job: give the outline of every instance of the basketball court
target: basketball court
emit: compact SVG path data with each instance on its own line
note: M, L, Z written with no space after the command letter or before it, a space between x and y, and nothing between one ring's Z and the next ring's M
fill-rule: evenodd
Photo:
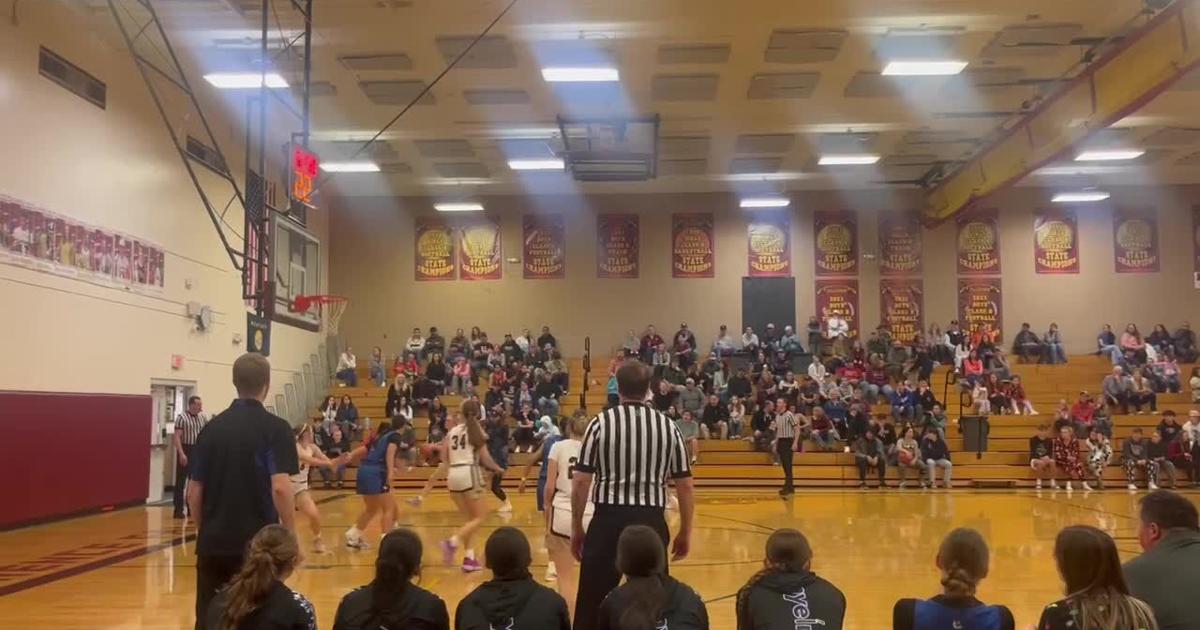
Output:
M196 395L214 416L234 399L230 366L245 351L268 355L273 372L266 407L296 427L321 417L325 397L350 397L368 429L388 417L388 390L367 368L376 346L389 382L413 329L446 337L478 327L493 341L549 329L570 379L560 412L596 414L606 403L609 360L652 325L667 339L683 328L697 336L701 361L718 331L793 327L808 349L783 359L794 372L885 335L905 343L957 320L968 331L997 330L1006 350L1026 321L1039 337L1053 322L1063 330L1062 363L1010 356L1005 381L1018 377L1037 415L976 414L945 357L927 379L952 420L953 489L861 490L850 452L798 452L795 498L779 500L780 468L747 440L702 440L697 465L698 508L692 554L670 571L703 595L714 628L733 628L734 593L761 565L765 537L782 526L803 530L813 545L816 571L847 593L849 629L889 628L893 601L940 592L934 555L941 537L956 526L978 528L992 545L992 569L979 597L1009 606L1023 628L1062 593L1051 552L1059 528L1089 523L1113 535L1125 560L1137 556L1137 492L1127 492L1118 459L1104 469L1104 492L1035 490L1027 440L1060 404L1097 389L1113 364L1095 343L1102 326L1187 331L1200 300L1200 0L854 0L718 2L691 0L0 0L0 349L0 455L9 479L0 486L0 627L191 629L195 591L194 527L171 514L176 471L176 420ZM343 594L371 579L375 554L341 544L360 507L351 467L346 490L313 487L329 554L312 554L287 584L311 599L326 629ZM421 584L454 605L490 575L443 565L435 545L462 523L441 483L421 509L404 505L434 470L421 465L390 480L405 525L426 541ZM1137 428L1153 433L1166 410L1185 418L1195 406L1188 382L1197 357L1179 356L1179 386L1157 394L1154 413L1114 412L1114 451ZM482 535L505 523L522 529L534 545L534 576L546 584L542 517L515 484L530 455L514 453L504 483L515 504L510 517L489 511ZM335 378L340 357L353 348L357 383ZM412 420L418 441L429 437L429 414L420 408ZM848 340L827 333L830 318L846 320ZM456 411L465 397L447 392L441 401ZM737 353L733 371L756 359ZM1197 500L1181 470L1180 491Z

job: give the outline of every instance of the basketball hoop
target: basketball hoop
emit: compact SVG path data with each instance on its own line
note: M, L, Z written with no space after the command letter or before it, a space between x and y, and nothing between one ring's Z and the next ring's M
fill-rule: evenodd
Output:
M296 295L290 306L291 312L309 312L314 306L318 309L327 335L338 335L338 324L348 305L349 299L345 297L332 295L314 295L310 296Z

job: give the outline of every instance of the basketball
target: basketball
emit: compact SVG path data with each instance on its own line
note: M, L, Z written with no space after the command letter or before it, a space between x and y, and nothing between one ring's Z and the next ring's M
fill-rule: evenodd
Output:
M910 451L903 450L899 450L898 457L899 462L903 465L910 465L913 461L914 457Z
M440 454L436 444L427 443L420 446L419 451L421 460L431 465L436 465L440 459Z

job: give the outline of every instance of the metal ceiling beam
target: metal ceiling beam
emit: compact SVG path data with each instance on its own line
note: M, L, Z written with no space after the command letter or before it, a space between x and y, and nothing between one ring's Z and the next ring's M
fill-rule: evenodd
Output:
M1104 54L991 143L943 179L926 194L923 219L930 224L945 220L1018 181L1035 170L1065 154L1091 134L1114 123L1143 106L1187 72L1200 65L1200 0L1176 0L1173 4L1152 18L1117 46Z

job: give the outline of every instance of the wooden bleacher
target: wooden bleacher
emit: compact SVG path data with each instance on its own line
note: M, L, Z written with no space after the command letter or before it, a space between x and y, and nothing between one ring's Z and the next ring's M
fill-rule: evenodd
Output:
M954 463L953 484L957 487L970 487L977 481L1010 482L1017 486L1032 486L1035 477L1028 465L1028 440L1039 423L1050 423L1059 400L1074 401L1082 389L1097 394L1102 378L1111 370L1111 362L1092 355L1075 356L1065 365L1013 364L1013 373L1020 375L1027 394L1040 416L992 416L987 453L963 452L963 440L954 425L959 413L957 386L950 385L947 406L951 425L946 432ZM750 443L740 440L702 440L695 474L697 485L707 487L778 486L781 482L781 473L768 454L754 451ZM852 454L806 451L794 457L795 484L804 487L857 486L858 480ZM1125 485L1119 462L1121 443L1136 426L1149 432L1159 424L1163 410L1174 410L1183 422L1192 406L1188 392L1158 395L1159 415L1114 415L1113 461L1104 474L1109 487ZM333 387L330 395L351 395L361 416L376 422L384 416L386 389L370 385L355 388ZM585 401L589 411L601 410L606 400L604 367L608 361L593 359L593 378L600 384L591 386ZM573 392L562 401L562 414L569 415L579 406L582 372L581 359L568 360ZM425 482L434 468L420 466L393 481L393 488L415 489ZM510 458L510 470L503 485L514 488L530 455L514 453ZM944 366L935 372L931 386L941 399L949 370ZM419 439L425 440L429 421L422 411L414 421ZM456 396L443 396L443 402L452 410L462 401ZM895 467L887 470L890 484L899 481ZM876 406L875 413L887 413L887 406ZM346 480L354 479L354 469L346 470ZM1180 483L1187 481L1184 471L1177 471ZM1190 366L1182 366L1183 373L1190 373ZM359 382L366 382L366 374L361 374ZM314 470L314 482L319 480Z

